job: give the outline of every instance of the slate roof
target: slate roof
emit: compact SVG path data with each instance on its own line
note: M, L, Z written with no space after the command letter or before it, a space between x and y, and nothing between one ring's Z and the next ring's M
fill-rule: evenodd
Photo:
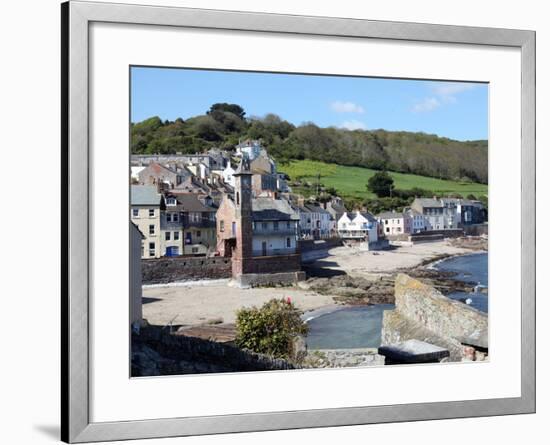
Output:
M330 212L320 206L313 204L305 204L303 207L307 209L308 211L316 213L330 214Z
M252 200L253 221L280 221L299 220L299 217L286 200L280 199L265 198L259 197Z
M167 194L167 196L172 196L176 198L178 204L175 206L167 206L167 210L169 209L173 209L184 212L214 212L217 210L215 208L208 206L204 204L199 200L197 195L192 193L180 193L176 194Z
M370 222L376 223L378 222L376 218L369 212L360 212L361 215Z
M156 186L136 185L131 185L131 206L159 206L161 202L161 196L158 192Z
M420 204L423 208L439 208L444 206L442 202L439 200L431 198L416 198L415 201Z
M384 212L376 216L380 219L397 219L405 217L403 213L395 212Z

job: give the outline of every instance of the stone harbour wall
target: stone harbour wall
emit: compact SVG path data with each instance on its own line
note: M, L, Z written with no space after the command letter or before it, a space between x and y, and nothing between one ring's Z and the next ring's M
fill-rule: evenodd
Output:
M382 345L389 345L411 339L416 339L437 345L449 349L451 356L451 360L466 358L482 359L480 354L488 352L488 315L458 301L447 298L434 288L404 274L398 274L395 281L395 310L384 312L382 335Z

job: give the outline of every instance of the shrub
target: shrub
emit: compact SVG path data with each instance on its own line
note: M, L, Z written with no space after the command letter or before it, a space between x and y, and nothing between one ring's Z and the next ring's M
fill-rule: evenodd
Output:
M236 327L237 332L236 343L239 347L251 350L258 353L268 354L278 358L289 358L293 356L293 340L299 335L305 335L308 331L308 325L300 319L302 313L289 299L273 299L267 302L260 308L254 307L241 309L237 312Z

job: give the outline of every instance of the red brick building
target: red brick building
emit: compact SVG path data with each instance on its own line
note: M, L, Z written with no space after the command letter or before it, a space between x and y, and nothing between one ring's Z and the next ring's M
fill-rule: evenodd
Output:
M299 217L286 200L267 197L253 198L252 175L248 158L244 156L235 174L235 188L233 196L225 195L216 214L217 226L217 249L221 256L232 257L232 269L233 279L240 285L267 284L281 282L294 282L304 277L301 271L301 256L298 248L297 239Z

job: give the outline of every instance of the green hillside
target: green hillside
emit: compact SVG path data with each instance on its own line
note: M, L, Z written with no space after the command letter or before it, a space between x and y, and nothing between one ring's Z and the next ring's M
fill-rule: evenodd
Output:
M321 127L307 122L297 126L272 113L262 117L247 117L244 109L236 104L218 103L212 105L206 114L190 117L186 119L178 118L174 121L162 120L157 116L131 124L131 150L133 154L193 154L214 147L233 151L236 144L247 139L260 140L271 156L280 163L296 160L308 160L369 169L392 171L457 181L488 182L488 140L459 141L436 135L417 132L374 130L349 130L332 127Z
M375 198L373 194L367 191L366 186L368 179L377 172L368 168L345 166L309 160L301 160L279 165L278 170L289 175L292 181L310 182L311 187L301 186L294 186L293 190L306 196L315 193L319 173L321 176L320 181L323 186L335 188L342 197L356 199ZM478 198L487 194L488 185L470 182L461 182L403 173L389 172L395 181L395 189L411 189L416 187L432 191L438 195L459 194L465 197L471 193Z

